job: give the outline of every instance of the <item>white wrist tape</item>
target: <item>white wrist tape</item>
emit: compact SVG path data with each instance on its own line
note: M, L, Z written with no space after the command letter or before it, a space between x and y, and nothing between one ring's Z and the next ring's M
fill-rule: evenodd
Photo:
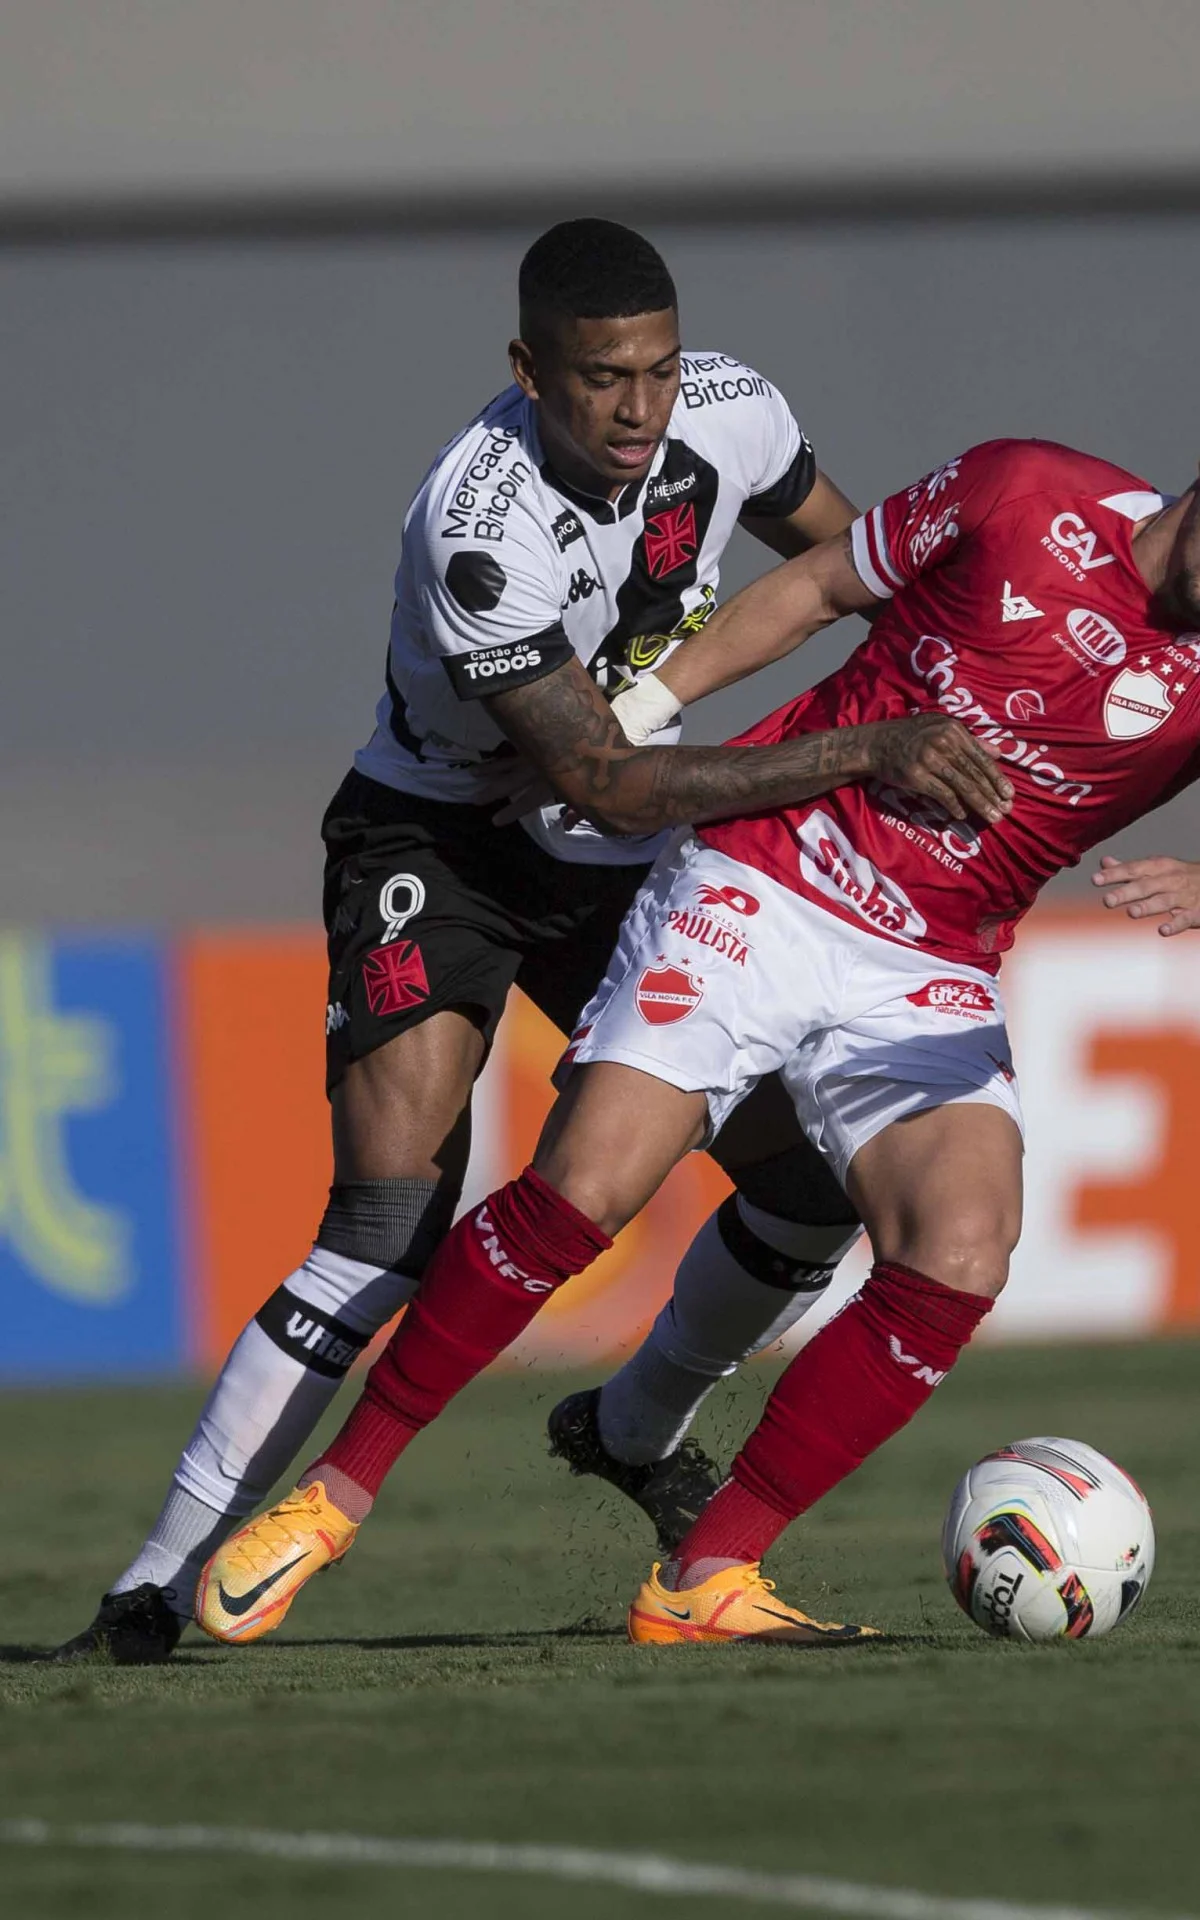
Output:
M662 681L651 671L645 674L635 685L616 696L611 704L612 710L631 745L640 747L654 734L673 721L681 710L681 704Z

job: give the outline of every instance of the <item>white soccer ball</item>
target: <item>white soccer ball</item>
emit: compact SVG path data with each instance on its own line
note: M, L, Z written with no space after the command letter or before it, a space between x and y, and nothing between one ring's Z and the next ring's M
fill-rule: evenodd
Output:
M989 1634L1028 1641L1096 1637L1108 1632L1135 1609L1153 1572L1156 1540L1150 1508L1136 1483L1108 1458L1084 1443L1056 1437L1037 1437L1009 1444L971 1467L951 1497L941 1543L946 1577L961 1608Z

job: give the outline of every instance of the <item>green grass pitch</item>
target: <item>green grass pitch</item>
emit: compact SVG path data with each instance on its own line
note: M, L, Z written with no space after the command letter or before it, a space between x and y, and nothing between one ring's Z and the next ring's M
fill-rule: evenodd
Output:
M481 1382L411 1451L345 1566L312 1585L280 1635L256 1648L221 1650L191 1635L168 1670L52 1669L29 1656L79 1628L155 1513L166 1471L198 1401L196 1389L147 1387L0 1396L7 1522L0 1574L0 1815L62 1822L178 1822L645 1850L705 1861L1013 1901L1200 1914L1200 1513L1196 1493L1197 1344L972 1353L915 1424L784 1541L771 1568L783 1594L820 1615L870 1619L891 1631L889 1644L843 1651L629 1648L622 1612L651 1555L644 1522L544 1456L543 1419L564 1383L533 1374ZM1047 1430L1089 1440L1124 1463L1148 1492L1159 1523L1159 1568L1141 1613L1106 1641L1032 1649L986 1640L955 1608L941 1580L937 1539L944 1502L961 1470L996 1443ZM595 1920L650 1910L646 1893L449 1873L0 1847L5 1910L16 1916L284 1916L332 1914ZM750 1422L770 1375L759 1369L706 1416L702 1435L726 1451ZM677 1905L698 1920L731 1904L704 1896Z

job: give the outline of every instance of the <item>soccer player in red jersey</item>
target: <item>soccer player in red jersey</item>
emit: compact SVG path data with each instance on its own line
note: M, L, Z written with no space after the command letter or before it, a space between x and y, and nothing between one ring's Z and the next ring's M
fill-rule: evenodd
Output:
M1194 490L1173 504L1121 468L1046 442L998 441L976 448L887 500L849 530L749 587L662 668L661 681L684 703L783 654L844 613L878 608L871 634L841 669L744 736L762 748L811 730L883 720L926 709L952 716L999 756L1014 791L1009 813L955 818L952 794L915 798L877 781L700 827L655 867L625 920L616 953L568 1051L573 1065L530 1168L453 1228L343 1430L279 1509L235 1535L205 1571L197 1616L221 1636L222 1595L259 1591L261 1631L280 1618L307 1576L346 1550L395 1458L461 1387L520 1333L547 1297L607 1246L685 1152L702 1144L766 1073L779 1072L801 1123L866 1222L877 1261L861 1291L790 1364L724 1484L629 1611L634 1640L861 1638L865 1629L820 1624L776 1600L759 1564L776 1537L912 1417L947 1373L1004 1285L1021 1218L1022 1119L996 975L1017 923L1048 879L1094 844L1164 801L1200 771L1200 631L1200 507Z

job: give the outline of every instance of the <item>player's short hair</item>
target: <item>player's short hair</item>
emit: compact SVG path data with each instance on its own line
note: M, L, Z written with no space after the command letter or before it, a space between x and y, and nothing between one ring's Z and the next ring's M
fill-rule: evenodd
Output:
M583 218L557 224L538 237L521 262L518 282L521 336L530 341L559 319L619 318L676 308L676 287L660 254L643 236L619 224L599 218Z

